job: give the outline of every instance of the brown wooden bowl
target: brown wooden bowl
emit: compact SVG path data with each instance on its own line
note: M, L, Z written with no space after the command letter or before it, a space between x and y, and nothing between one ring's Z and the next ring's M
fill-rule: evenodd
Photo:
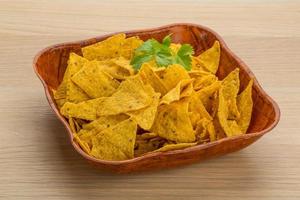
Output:
M71 143L78 153L82 155L85 159L94 165L120 173L125 173L144 170L150 170L160 168L171 167L207 159L213 157L222 155L242 149L254 142L277 125L280 117L280 111L278 105L266 94L257 81L254 75L250 70L247 65L231 52L221 37L216 33L208 28L199 25L191 24L181 23L179 24L173 24L157 28L151 29L132 31L125 32L127 36L132 36L136 35L145 40L152 38L160 40L165 36L172 33L173 42L182 43L190 43L194 47L196 55L212 46L213 42L216 40L220 41L221 47L221 52L220 65L217 74L220 79L224 78L227 74L237 67L240 68L241 90L245 87L250 79L254 78L253 95L252 96L254 103L252 119L247 134L234 137L226 138L213 142L199 145L181 150L176 150L168 152L157 152L148 154L128 160L120 161L112 161L100 160L90 156L83 151L73 139L73 136L69 125L65 118L60 114L52 95L51 88L56 89L62 80L67 64L70 51L81 55L81 48L103 40L116 33L105 35L99 37L76 42L60 44L49 47L39 52L36 56L33 63L33 67L37 75L43 84L48 101L57 116L67 129Z

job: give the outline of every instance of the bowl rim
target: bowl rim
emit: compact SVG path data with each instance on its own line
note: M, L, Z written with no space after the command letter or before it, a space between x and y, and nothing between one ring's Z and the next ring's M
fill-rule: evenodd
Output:
M139 29L128 31L120 31L112 33L104 34L100 36L88 39L78 40L78 41L62 43L49 46L39 51L35 56L33 60L33 68L35 73L43 84L44 90L49 104L52 109L58 118L64 125L68 132L70 141L77 152L86 159L93 162L102 164L107 165L113 165L115 166L133 163L159 156L159 155L168 156L176 154L183 154L191 152L195 152L206 149L216 145L221 144L229 140L245 140L249 139L253 137L259 137L272 130L278 123L281 115L280 110L278 105L264 90L256 79L253 73L247 65L234 53L230 49L220 35L211 29L202 25L191 23L174 23L170 24L153 28ZM80 43L88 43L99 39L100 40L111 36L115 34L122 33L133 35L142 35L150 32L151 33L159 32L177 26L187 26L199 28L208 32L212 33L220 43L223 48L238 62L240 66L244 68L247 72L254 80L254 84L256 84L258 88L264 96L272 105L274 109L275 113L275 118L273 123L269 127L258 132L249 133L232 137L228 137L212 142L201 144L183 149L175 150L164 152L150 152L141 156L130 159L118 161L104 160L95 158L91 156L84 152L74 140L73 134L69 125L66 120L59 112L51 96L50 91L47 84L38 71L37 62L41 55L50 50L54 48L59 48L63 46L68 46L77 45Z

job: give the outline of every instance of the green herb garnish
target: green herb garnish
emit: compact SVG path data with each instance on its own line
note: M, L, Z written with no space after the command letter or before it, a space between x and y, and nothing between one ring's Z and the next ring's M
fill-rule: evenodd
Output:
M178 51L177 54L173 55L170 46L171 42L171 38L168 34L163 40L161 44L157 40L153 39L149 39L136 49L134 55L133 59L131 61L131 66L132 64L134 68L137 72L139 70L142 64L151 60L154 60L159 67L167 67L168 65L175 64L179 64L183 66L187 71L191 70L191 56L194 52L193 47L189 44L183 44Z

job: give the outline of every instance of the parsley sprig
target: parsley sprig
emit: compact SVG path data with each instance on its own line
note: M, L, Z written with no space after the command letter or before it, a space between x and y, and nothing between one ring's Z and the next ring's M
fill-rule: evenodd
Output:
M172 54L172 51L170 47L171 42L171 38L168 34L163 40L161 44L157 40L153 39L149 39L136 49L134 55L133 59L131 60L131 64L137 72L139 70L142 64L149 61L154 60L158 66L159 67L167 67L168 65L175 64L179 64L183 66L187 71L191 70L191 57L194 53L193 47L189 44L182 44L176 55Z

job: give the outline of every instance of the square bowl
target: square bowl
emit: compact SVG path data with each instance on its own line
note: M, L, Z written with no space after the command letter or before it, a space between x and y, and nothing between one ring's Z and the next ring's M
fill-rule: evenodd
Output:
M222 155L239 150L246 147L254 142L277 125L280 117L280 111L278 105L266 94L257 81L254 75L246 64L239 59L226 45L222 38L216 33L208 28L195 24L179 23L151 29L130 31L125 32L127 36L138 36L143 40L154 38L161 41L164 36L172 33L172 40L176 43L190 43L194 48L196 55L211 47L215 40L220 41L221 51L220 63L217 75L221 80L230 72L237 67L240 69L240 78L241 90L245 88L250 79L254 79L252 96L253 100L253 112L250 125L246 134L228 138L224 138L216 141L191 147L185 149L166 152L160 152L150 153L142 156L127 160L119 161L114 161L100 160L90 156L83 151L73 139L73 135L69 125L65 118L61 115L55 103L51 89L56 89L62 80L67 64L70 51L82 55L81 48L103 40L117 33L115 33L76 42L59 44L52 46L40 51L36 56L33 63L33 67L37 75L43 84L48 102L56 115L66 128L71 142L76 151L84 157L90 163L98 167L111 170L120 173L124 173L170 167L201 161L209 158Z

